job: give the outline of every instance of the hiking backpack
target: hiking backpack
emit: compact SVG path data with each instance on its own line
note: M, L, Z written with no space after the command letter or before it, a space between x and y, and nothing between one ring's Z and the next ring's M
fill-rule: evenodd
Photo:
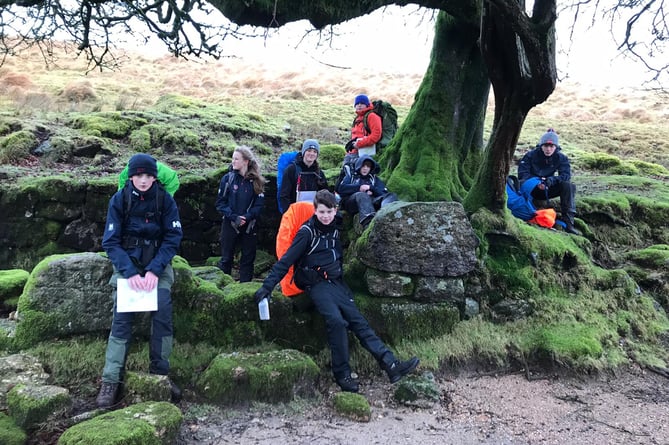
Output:
M507 202L507 206L511 211L514 216L525 221L532 219L536 214L536 209L530 199L526 199L526 197L521 194L518 178L513 175L509 175L506 182Z
M123 189L123 203L124 215L123 213L124 222L127 222L130 216L130 212L132 205L132 187L131 182L129 179ZM161 221L162 217L162 211L164 207L165 194L168 193L160 182L156 181L155 183L157 187L156 194L156 214L155 212L156 221Z
M294 203L282 216L278 232L276 238L276 253L278 260L282 257L291 245L294 238L300 228L314 213L314 207L312 203L303 201ZM287 297L291 297L299 294L304 291L296 285L293 279L294 273L294 266L291 266L288 272L280 282L282 293Z
M390 142L398 130L398 117L397 112L389 102L381 100L372 101L373 109L366 113L363 118L363 125L368 135L371 131L368 124L368 116L370 112L373 112L380 116L382 123L382 134L381 138L377 143L377 154L379 153L379 149L386 147Z
M300 151L294 151L292 152L286 152L281 154L278 159L277 168L277 202L278 208L280 213L282 214L288 209L282 209L280 199L281 187L284 171L292 162L293 164ZM300 167L296 164L296 166L298 177L300 172Z

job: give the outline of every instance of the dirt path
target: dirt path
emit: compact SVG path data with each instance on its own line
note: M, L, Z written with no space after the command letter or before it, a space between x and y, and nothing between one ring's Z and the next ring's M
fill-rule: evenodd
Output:
M588 444L669 444L669 380L656 374L636 370L613 377L590 380L556 377L528 381L524 375L446 378L438 381L442 392L441 403L429 409L409 408L395 405L389 397L393 388L380 382L367 382L362 392L372 405L372 420L364 424L339 417L331 408L330 393L319 403L306 406L302 412L294 412L280 406L261 406L238 411L213 410L196 417L189 415L182 428L178 444L307 444L311 445L330 444L352 445L381 444L472 444L509 445L534 444L557 445Z

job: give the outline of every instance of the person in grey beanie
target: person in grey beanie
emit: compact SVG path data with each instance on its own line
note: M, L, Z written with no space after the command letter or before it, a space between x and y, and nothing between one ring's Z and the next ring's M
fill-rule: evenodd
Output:
M579 231L574 226L574 219L576 212L575 201L576 187L571 181L570 159L561 151L558 134L551 128L541 137L537 146L523 156L518 167L518 176L521 186L528 180L536 181L537 185L531 190L531 196L537 200L549 200L556 197L560 197L561 219L565 224L565 231L571 234L580 235Z
M308 139L303 142L300 152L295 158L294 162L291 163L284 169L279 196L281 207L284 211L293 203L297 201L304 200L312 201L316 191L328 188L327 179L318 162L318 158L320 154L320 145L316 139Z

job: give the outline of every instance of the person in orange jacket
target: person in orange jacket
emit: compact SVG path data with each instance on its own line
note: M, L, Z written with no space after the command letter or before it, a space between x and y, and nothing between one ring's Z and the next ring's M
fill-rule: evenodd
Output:
M366 154L372 156L376 154L376 144L381 140L383 131L382 121L380 116L372 111L374 107L367 95L361 94L355 97L354 105L356 116L353 122L351 133L351 139L346 146L348 155L361 155Z

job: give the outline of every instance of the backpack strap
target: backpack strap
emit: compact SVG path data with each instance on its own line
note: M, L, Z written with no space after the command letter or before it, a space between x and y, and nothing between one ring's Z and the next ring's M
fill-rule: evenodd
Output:
M367 136L368 135L371 133L371 130L368 123L368 115L373 112L374 112L374 109L372 109L364 114L363 119L363 125Z

